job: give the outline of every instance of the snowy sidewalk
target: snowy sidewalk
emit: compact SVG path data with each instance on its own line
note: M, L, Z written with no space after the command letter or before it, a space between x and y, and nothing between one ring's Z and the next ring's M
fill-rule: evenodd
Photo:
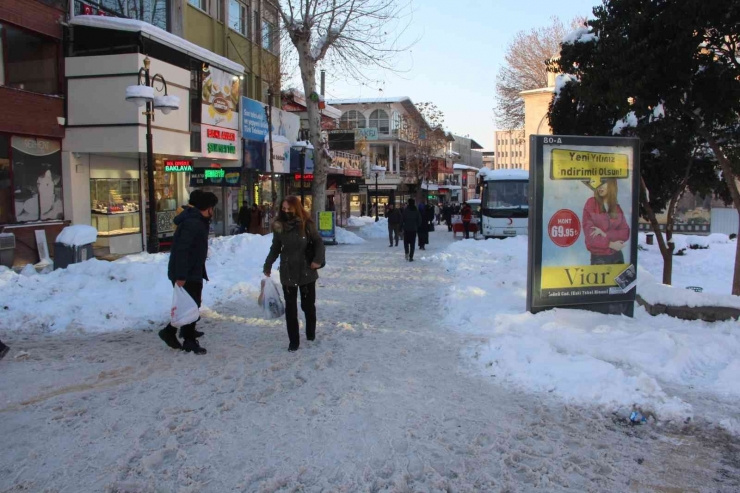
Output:
M0 491L157 493L162 492L381 492L672 491L737 491L738 465L730 444L712 442L716 438L665 434L651 427L624 427L607 417L560 404L556 399L505 389L489 378L472 376L461 354L478 336L451 331L442 324L448 309L441 300L451 280L440 263L426 262L423 257L440 253L452 240L450 233L433 232L428 252L417 252L414 264L403 261L403 247L389 248L384 240L327 248L327 263L317 290L319 323L316 343L307 343L302 329L301 350L288 354L284 321L262 321L253 298L228 299L203 315L207 356L199 357L166 349L151 328L96 335L9 334L14 352L0 364ZM30 353L27 358L14 359L18 349Z

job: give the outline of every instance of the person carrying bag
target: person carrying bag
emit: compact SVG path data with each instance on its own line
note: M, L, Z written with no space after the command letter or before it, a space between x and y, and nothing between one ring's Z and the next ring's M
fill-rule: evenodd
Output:
M263 268L264 275L270 277L273 263L280 257L279 273L285 299L285 308L286 322L289 339L289 351L296 351L300 344L297 304L297 298L299 291L301 296L301 307L306 317L306 337L310 342L316 339L316 311L315 307L316 285L318 278L318 270L325 265L325 245L315 225L297 197L289 196L282 202L281 210L273 224L273 242Z

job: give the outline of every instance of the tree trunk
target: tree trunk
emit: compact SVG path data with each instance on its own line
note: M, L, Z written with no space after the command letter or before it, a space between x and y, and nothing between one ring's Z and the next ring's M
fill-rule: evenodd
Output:
M309 55L309 48L308 43L304 43L298 47L299 61L306 102L309 124L309 139L314 148L314 178L311 189L313 198L312 205L312 215L315 219L317 213L325 210L326 204L327 167L322 151L323 147L321 139L321 117L319 107L319 102L311 100L311 94L316 92L316 67Z
M643 206L647 213L648 218L656 238L663 261L663 270L662 283L670 286L672 282L673 252L673 243L666 243L656 216L648 200L648 190L643 179L641 177L641 188L643 192L641 195L641 201Z
M720 146L710 133L702 127L699 131L705 139L719 161L723 174L725 180L730 191L735 208L740 216L740 192L738 189L737 181L730 162L729 158L725 155ZM740 297L740 236L737 243L732 290L732 294Z

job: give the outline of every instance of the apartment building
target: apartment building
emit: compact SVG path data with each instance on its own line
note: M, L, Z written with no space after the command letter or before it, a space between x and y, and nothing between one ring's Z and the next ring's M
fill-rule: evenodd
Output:
M494 132L495 146L495 165L494 169L529 169L529 164L526 159L525 140L525 133L523 129L517 129L513 130L500 130Z

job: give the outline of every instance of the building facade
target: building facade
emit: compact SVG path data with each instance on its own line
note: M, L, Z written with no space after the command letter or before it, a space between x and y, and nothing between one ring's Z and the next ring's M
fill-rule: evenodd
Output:
M483 165L482 151L483 147L471 138L455 135L453 134L454 141L452 143L451 150L457 155L455 162L480 169Z
M524 130L499 130L494 132L495 146L495 156L496 160L494 169L528 169L529 167L525 157L526 152L525 135Z
M495 169L496 161L496 152L494 149L493 151L483 150L481 154L482 154L483 166L489 169Z
M65 115L63 41L63 22L66 17L67 1L5 0L0 5L0 99L2 106L0 113L0 232L15 234L15 264L37 263L41 260L37 246L37 233L45 237L53 256L53 242L68 218L63 202L71 193L62 176L62 140L65 135Z
M548 87L526 91L520 93L524 101L525 109L524 139L525 145L524 153L526 168L527 170L529 166L529 146L528 144L530 135L547 135L552 134L548 118L549 105L554 95L555 79L556 74L552 73L548 73Z

